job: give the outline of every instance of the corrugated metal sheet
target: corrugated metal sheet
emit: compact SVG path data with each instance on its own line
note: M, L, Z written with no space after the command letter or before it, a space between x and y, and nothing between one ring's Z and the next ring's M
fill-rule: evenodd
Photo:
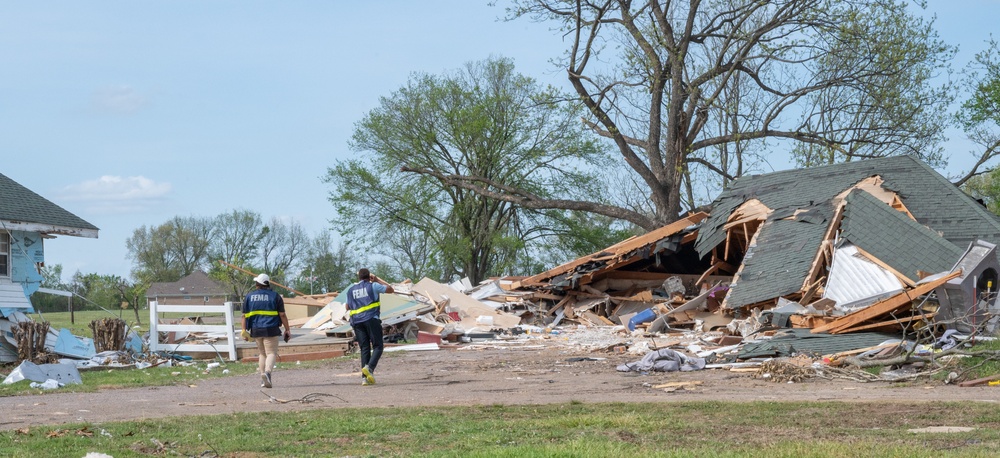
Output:
M835 250L829 277L823 297L836 301L836 306L838 310L850 311L868 306L880 299L902 291L902 283L889 271L868 260L858 253L856 246L850 243L844 243Z

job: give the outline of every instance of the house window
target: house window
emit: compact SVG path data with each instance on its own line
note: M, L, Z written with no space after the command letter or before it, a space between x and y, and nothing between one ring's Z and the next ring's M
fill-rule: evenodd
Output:
M9 235L3 232L0 236L0 277L9 277L10 244Z

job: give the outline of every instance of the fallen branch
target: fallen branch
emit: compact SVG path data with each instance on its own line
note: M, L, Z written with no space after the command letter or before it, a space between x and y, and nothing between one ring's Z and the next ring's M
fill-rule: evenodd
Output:
M317 402L322 402L321 396L334 397L347 404L347 401L334 394L320 393L310 393L302 397L302 398L286 400L279 399L272 396L261 390L261 393L269 398L269 402L282 404L294 402L308 403Z

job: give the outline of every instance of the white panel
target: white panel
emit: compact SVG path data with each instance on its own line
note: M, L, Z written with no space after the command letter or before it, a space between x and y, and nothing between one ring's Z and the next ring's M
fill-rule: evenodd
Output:
M823 297L836 301L838 310L851 311L868 306L883 298L902 291L902 284L891 272L868 260L859 254L857 249L853 244L845 243L835 250L829 277Z

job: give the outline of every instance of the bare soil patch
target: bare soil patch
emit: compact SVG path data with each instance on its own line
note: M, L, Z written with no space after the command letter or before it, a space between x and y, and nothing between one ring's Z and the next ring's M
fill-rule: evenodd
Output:
M965 388L930 380L902 383L863 383L841 380L808 379L798 383L777 383L754 377L752 373L713 369L697 371L641 374L617 372L616 365L637 360L638 356L547 345L511 348L487 345L468 345L460 349L387 353L377 369L377 386L362 386L356 358L331 360L320 368L298 369L287 363L276 368L273 389L262 389L256 375L204 380L195 386L184 385L133 389L110 389L92 393L57 393L3 398L6 414L0 429L84 422L94 424L124 420L152 419L177 416L310 409L467 405L623 402L660 403L695 401L748 402L814 401L892 403L908 404L938 401L969 401L998 402L1000 388L989 386ZM655 386L685 380L702 382L671 391ZM311 403L295 402L304 398L320 399Z

